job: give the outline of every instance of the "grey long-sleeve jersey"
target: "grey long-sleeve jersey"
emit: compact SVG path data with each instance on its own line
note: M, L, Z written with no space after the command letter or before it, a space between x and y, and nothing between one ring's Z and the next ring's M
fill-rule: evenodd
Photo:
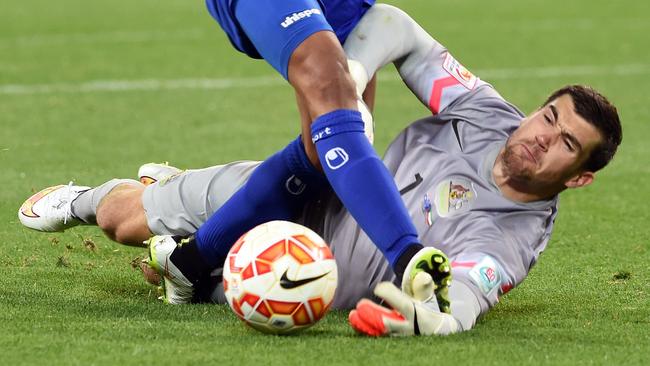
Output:
M473 322L476 316L496 303L498 296L522 282L548 242L557 210L557 198L524 204L511 201L503 196L493 181L492 170L496 157L509 135L519 124L524 115L508 103L489 85L483 84L472 90L467 90L437 115L412 123L392 143L385 154L384 161L400 189L403 200L418 231L421 244L442 249L451 258L454 281L464 282L476 297L480 308L467 318ZM238 189L242 186L258 164L254 162L237 162L205 169L188 171L146 188L142 199L152 233L184 235L192 233ZM339 282L333 307L352 308L360 298L372 296L372 291L378 282L394 280L394 275L387 261L335 196L330 195L318 204L308 206L300 222L319 232L332 248L339 268ZM454 309L454 295L452 291L452 313ZM368 202L368 209L372 209L372 202Z
M348 57L364 67L351 69L357 83L366 81L380 68L390 62L394 63L403 80L420 101L435 115L413 123L394 140L385 154L384 161L394 177L423 244L438 247L452 258L454 279L467 285L478 299L481 313L498 301L498 296L522 281L548 242L557 210L557 197L550 200L523 204L510 201L501 194L493 181L492 170L496 157L510 135L519 125L524 116L518 109L506 101L489 85L464 68L447 50L406 14L395 7L378 4L367 13L351 34L344 46ZM378 282L392 279L393 274L384 258L345 210L331 202L323 232L332 244L344 279L339 285L335 306L351 307L360 294L367 297Z
M483 85L457 99L440 114L413 123L396 138L385 153L384 161L395 178L406 206L417 228L421 242L426 246L434 246L442 250L450 257L454 271L454 278L469 285L486 308L495 303L499 295L522 282L548 242L557 209L557 197L551 200L526 203L513 202L503 196L493 181L492 170L496 157L511 132L516 129L523 116L517 109L508 103L489 85ZM335 306L345 308L352 307L358 298L371 296L372 290L380 281L393 280L394 276L386 260L350 215L337 201L333 200L326 209L322 233L331 246L339 266L340 280Z

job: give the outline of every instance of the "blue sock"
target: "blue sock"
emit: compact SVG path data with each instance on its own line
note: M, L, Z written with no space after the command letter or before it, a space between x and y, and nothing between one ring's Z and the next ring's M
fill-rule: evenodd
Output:
M342 202L364 231L385 256L394 269L401 254L412 245L419 243L416 230L401 198L393 178L375 152L364 134L364 125L359 112L351 110L336 110L319 117L312 125L312 139L315 143L319 158L324 171L332 187Z
M313 199L316 193L327 186L327 182L322 174L312 166L307 157L300 136L284 149L270 157L254 170L248 181L218 210L199 228L195 235L197 246L204 260L211 266L221 266L231 247L240 236L257 225L273 220L293 220L299 215L308 199Z

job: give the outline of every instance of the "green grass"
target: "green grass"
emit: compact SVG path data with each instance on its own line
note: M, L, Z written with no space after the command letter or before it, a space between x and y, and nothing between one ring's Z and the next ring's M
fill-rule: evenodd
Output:
M275 75L269 66L236 53L203 8L202 2L144 0L99 2L72 0L53 2L38 0L3 4L0 14L0 170L0 363L8 365L33 364L124 365L138 364L365 364L646 364L650 363L649 238L649 181L650 57L647 39L650 32L650 4L644 1L478 1L391 1L409 12L469 68L495 85L502 95L528 112L535 108L551 90L568 83L588 83L602 90L618 105L624 125L624 141L614 162L588 188L564 194L552 242L526 281L507 296L472 331L444 338L368 339L353 335L343 312L331 312L322 323L296 337L267 337L243 326L225 306L163 306L130 264L144 252L112 243L94 228L79 228L64 234L44 234L26 230L17 222L16 209L36 189L71 180L94 186L112 177L132 177L142 162L169 160L182 167L200 167L237 159L262 159L297 135L297 114L291 89L279 81L265 86L224 89L181 89L67 92L90 81L255 78ZM379 152L410 121L428 114L387 68L381 75L376 112ZM60 88L49 92L8 93L8 85L33 87L40 85ZM539 69L557 68L561 71L540 76Z

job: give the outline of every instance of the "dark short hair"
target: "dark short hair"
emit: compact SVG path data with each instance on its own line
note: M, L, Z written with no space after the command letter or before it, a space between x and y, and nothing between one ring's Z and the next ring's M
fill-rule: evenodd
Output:
M583 165L584 170L596 172L601 169L609 163L615 154L618 147L622 140L622 128L616 107L604 96L594 89L588 86L578 85L568 85L552 93L545 102L544 107L552 101L561 96L567 94L571 96L574 104L575 112L595 127L599 132L602 138L601 143L593 150L588 158Z

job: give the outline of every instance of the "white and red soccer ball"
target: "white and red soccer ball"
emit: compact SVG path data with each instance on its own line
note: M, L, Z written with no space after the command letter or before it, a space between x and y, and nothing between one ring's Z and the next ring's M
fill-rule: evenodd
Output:
M304 226L286 221L272 221L256 227L245 234L233 245L225 262L223 273L223 282L225 294L229 305L238 317L253 328L266 333L279 334L291 333L308 327L314 324L324 316L333 300L337 283L337 266L330 249L320 236Z

